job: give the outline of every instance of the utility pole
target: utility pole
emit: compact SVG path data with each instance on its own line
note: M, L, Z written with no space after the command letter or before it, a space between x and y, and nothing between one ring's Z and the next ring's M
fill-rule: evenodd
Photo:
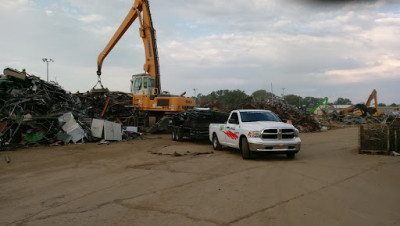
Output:
M195 101L195 105L197 105L197 88L194 88L193 91L194 91Z
M193 89L194 93L194 96L197 97L197 90L199 89L195 88Z
M41 58L43 59L41 60L47 64L47 82L49 82L49 64L50 62L54 62L54 60L50 58L49 59L45 58Z
M273 98L273 86L271 81L271 101Z

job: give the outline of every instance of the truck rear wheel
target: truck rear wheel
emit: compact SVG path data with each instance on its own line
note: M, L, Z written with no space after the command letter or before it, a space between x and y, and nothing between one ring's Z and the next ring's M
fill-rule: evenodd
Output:
M176 131L176 141L180 142L183 141L183 129L182 128L178 128L174 131Z
M216 150L221 150L222 148L221 144L219 142L218 138L214 133L212 141L213 145L213 149Z
M241 140L241 144L240 148L242 153L242 158L247 160L251 158L251 154L249 148L248 142L246 138L244 137L242 137Z

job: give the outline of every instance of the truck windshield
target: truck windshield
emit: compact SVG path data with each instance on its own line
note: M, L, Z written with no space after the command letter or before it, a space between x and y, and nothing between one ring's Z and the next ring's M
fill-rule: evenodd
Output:
M281 120L274 114L270 112L258 111L251 111L247 112L240 112L240 114L242 122L248 122L265 121L272 121L281 122Z

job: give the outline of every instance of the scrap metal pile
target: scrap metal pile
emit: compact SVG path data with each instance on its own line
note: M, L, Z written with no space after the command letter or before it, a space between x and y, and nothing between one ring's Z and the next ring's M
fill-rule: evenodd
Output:
M322 119L322 120L326 120L331 122L335 122L347 125L369 124L380 123L384 122L388 117L388 115L373 116L369 114L363 115L363 116L352 114L345 115L341 115L336 111L331 111L333 112L326 113Z
M347 114L341 114L342 111L337 110L332 106L327 105L322 108L322 115L317 116L319 121L324 124L330 124L335 123L333 124L350 125L375 124L387 124L392 121L396 118L399 118L400 115L396 114L397 113L389 110L383 112L379 115L374 115L367 111L364 115L356 114L351 112Z
M121 105L124 105L129 96L121 93L112 93L97 95L92 95L89 93L75 95L66 91L56 83L43 81L38 77L12 69L6 68L3 75L0 79L0 150L3 150L23 145L42 144L48 144L52 145L81 142L86 141L97 141L102 137L93 137L91 127L92 118L96 118L101 112L105 117L102 119L112 119L118 121L118 117L128 117L129 115L126 110L121 110ZM125 133L123 137L127 137Z
M106 119L110 121L115 121L122 122L128 120L129 117L132 116L132 110L124 106L132 105L132 96L126 93L120 92L111 92L103 90L92 90L92 92L80 93L73 94L78 97L81 102L82 106L88 106L84 109L86 115L91 118L96 118L100 117Z

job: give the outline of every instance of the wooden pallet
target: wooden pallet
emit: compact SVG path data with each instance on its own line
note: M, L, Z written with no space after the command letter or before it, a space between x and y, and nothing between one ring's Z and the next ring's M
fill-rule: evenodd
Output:
M359 150L359 154L363 154L378 155L390 155L388 154L391 153L386 150Z

